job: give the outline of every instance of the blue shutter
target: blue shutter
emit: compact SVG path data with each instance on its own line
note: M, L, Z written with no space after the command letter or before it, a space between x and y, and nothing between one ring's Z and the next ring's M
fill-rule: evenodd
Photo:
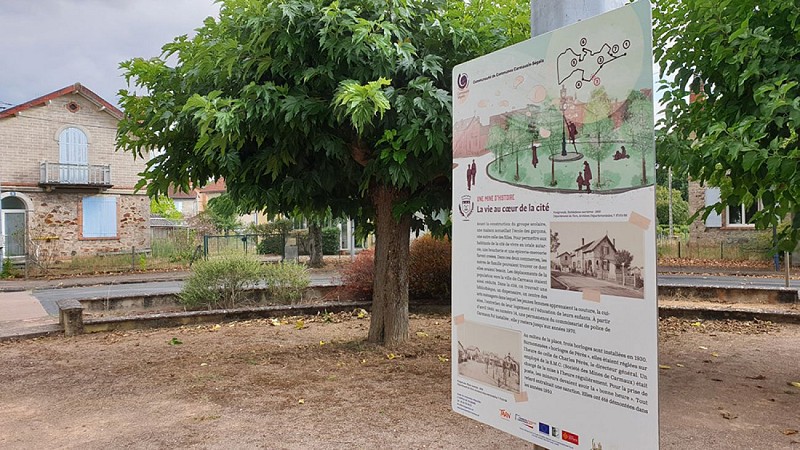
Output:
M94 196L94 197L83 197L83 238L89 238L117 237L117 197Z

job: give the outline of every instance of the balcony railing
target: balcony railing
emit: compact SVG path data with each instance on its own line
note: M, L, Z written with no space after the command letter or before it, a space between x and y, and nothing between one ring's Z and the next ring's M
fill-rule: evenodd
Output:
M112 186L110 165L88 165L42 162L40 165L40 185L44 186L53 187L61 186L66 187L89 187L108 188Z

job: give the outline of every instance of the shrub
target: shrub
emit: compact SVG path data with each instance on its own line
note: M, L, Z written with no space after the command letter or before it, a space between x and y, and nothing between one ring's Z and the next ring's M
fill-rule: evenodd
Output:
M240 304L244 301L246 291L253 288L261 278L262 274L261 264L255 259L239 255L234 255L206 261L199 261L193 265L192 273L185 283L183 288L179 295L179 302L188 307L206 307L210 309L231 308Z
M295 302L301 299L303 291L310 284L310 278L307 270L305 266L297 263L278 263L265 266L263 270L263 274L266 285L272 299L280 302L291 303Z
M414 299L424 299L449 300L451 284L451 243L449 239L437 239L428 234L416 239L411 243L409 261L409 296Z
M343 291L351 296L353 300L368 300L372 298L373 290L374 268L374 249L367 249L358 253L354 261L342 271L342 275Z
M338 227L327 227L322 229L322 239L323 255L335 255L339 253L340 245L340 231Z
M259 236L259 242L257 248L258 254L266 255L271 254L283 255L284 251L284 237L280 234L271 234L267 235Z

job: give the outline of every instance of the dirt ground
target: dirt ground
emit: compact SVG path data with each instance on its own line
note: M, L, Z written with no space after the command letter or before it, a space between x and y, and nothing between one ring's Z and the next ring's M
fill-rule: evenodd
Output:
M285 319L278 325L268 319L191 327L50 338L0 344L0 449L58 448L455 448L533 448L530 444L450 411L450 322L448 316L411 316L412 340L405 348L393 351L363 343L369 319L345 314ZM800 449L800 389L787 383L800 380L800 326L779 326L766 323L702 322L668 319L661 321L660 359L661 449Z

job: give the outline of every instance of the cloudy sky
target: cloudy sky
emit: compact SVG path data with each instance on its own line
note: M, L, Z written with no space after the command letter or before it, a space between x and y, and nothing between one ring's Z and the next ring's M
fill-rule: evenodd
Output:
M0 107L15 105L79 82L113 104L118 104L117 91L126 87L119 68L119 62L135 57L151 57L160 55L161 46L181 34L191 34L194 29L200 27L205 17L218 15L219 7L211 0L0 0L0 29L3 36L0 40Z

